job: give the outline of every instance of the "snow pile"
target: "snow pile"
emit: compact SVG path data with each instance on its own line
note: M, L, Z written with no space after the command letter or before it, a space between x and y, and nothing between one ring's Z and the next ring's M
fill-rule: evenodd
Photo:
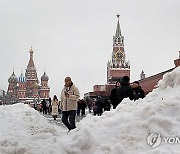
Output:
M157 154L162 153L180 153L180 145L176 143L177 144L170 144L162 142L159 146L153 149L152 147L147 144L147 138L150 133L159 133L163 137L180 137L180 72L180 68L176 68L173 72L166 74L163 78L159 83L159 88L156 89L151 93L144 99L139 100L135 102L125 99L116 109L109 112L105 112L101 117L97 117L89 116L81 121L78 125L78 128L69 135L73 136L69 138L63 144L65 149L67 153L81 153L92 154L90 153L101 154L107 153L110 154L123 154L142 153L140 154L149 153Z
M52 148L58 149L55 147L53 147L53 145L56 141L56 136L57 138L60 134L64 134L63 129L59 129L59 130L54 126L48 123L48 122L45 117L40 114L32 108L31 109L28 105L20 104L14 104L16 105L8 106L1 106L0 109L0 154L16 154L14 153L21 154L27 153L29 154L42 153L46 153L47 150L49 154L51 152L53 153L54 149ZM56 150L55 153L57 152Z
M143 154L145 153L150 154L180 154L180 144L171 142L165 143L162 137L180 137L180 71L180 67L165 75L159 83L159 87L149 94L145 99L141 99L135 102L125 99L116 109L109 112L105 112L101 117L96 117L89 115L77 124L77 128L66 135L67 129L49 124L47 120L35 110L28 107L27 105L19 104L11 106L0 106L0 153L7 154L17 153L20 154L43 154L47 153L62 154L119 154L130 154L134 153ZM147 144L147 138L157 134L158 132L161 136L161 140L158 138L153 138L148 142L150 145ZM162 142L156 142L156 140L160 141Z

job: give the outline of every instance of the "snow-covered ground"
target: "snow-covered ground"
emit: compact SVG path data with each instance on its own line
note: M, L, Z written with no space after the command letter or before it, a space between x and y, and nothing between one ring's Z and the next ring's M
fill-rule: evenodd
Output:
M134 102L127 99L124 99L122 103L116 109L109 112L105 112L101 117L96 117L89 115L78 123L76 129L67 134L67 128L50 124L46 118L38 112L26 105L22 104L17 104L9 106L0 106L0 153L5 154L82 154L135 154L133 153L142 154L180 154L180 75L180 67L165 75L163 79L159 83L159 87L149 94L145 99Z

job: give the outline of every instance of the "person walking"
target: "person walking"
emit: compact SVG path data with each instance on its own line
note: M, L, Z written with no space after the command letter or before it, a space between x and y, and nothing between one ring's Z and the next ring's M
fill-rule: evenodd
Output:
M53 112L52 111L52 104L51 103L52 101L50 96L48 100L49 100L49 113Z
M81 101L81 116L85 116L85 112L87 105L85 100L83 98Z
M61 92L61 105L60 105L62 109L62 121L64 124L69 130L69 131L76 128L75 121L77 106L77 100L78 100L80 96L78 88L75 86L70 77L66 77L64 81L65 81L65 85Z
M50 109L50 104L48 99L46 102L46 110L49 115Z
M135 99L134 98L133 89L130 85L129 83L130 79L128 76L124 76L122 80L121 82L120 80L120 86L117 90L117 94L118 104L120 104L124 98L130 97L128 98L131 100Z
M51 103L52 107L52 116L54 119L55 121L59 113L58 111L58 107L59 103L56 95L55 94Z
M47 100L43 99L42 104L43 114L47 114L46 101Z
M94 99L92 105L92 107L93 111L95 117L97 113L97 108L96 101L98 100Z
M110 100L113 107L114 110L118 104L117 93L117 89L120 85L120 82L118 81L116 81L115 88L114 87L111 91Z
M104 101L104 111L110 111L111 106L109 101L106 97Z
M89 111L90 114L92 109L93 100L89 98L86 98L86 101Z
M140 82L137 81L133 82L133 88L134 100L139 100L137 99L142 98L142 100L145 96L144 90L143 90L139 84L139 83Z
M80 98L77 102L77 116L80 116L81 108L81 102Z
M102 97L100 96L98 96L97 99L96 103L95 103L97 107L97 112L98 116L101 116L103 112L103 106Z

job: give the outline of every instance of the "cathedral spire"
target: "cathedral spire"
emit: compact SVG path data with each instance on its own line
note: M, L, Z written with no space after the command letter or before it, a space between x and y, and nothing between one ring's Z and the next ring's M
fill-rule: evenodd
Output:
M33 54L32 45L29 52L30 53L30 57L29 62L27 68L35 68L35 67L33 59Z
M121 35L120 22L119 24L120 15L119 14L117 15L118 21L116 31L115 37L120 37Z

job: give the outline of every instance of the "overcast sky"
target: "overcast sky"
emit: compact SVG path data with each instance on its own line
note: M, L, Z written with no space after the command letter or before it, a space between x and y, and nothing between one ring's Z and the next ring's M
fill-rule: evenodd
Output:
M34 52L34 60L39 79L43 73L45 67L46 72L50 79L49 84L51 88L51 96L56 93L59 97L66 76L70 76L80 91L82 97L84 93L93 90L93 84L106 84L106 67L108 59L111 59L112 49L112 38L115 33L117 22L117 14L121 14L120 21L121 31L125 38L125 51L127 60L130 60L131 68L131 81L138 80L140 74L143 69L147 77L174 67L173 60L179 57L178 52L180 49L180 0L0 0L0 89L7 90L9 77L12 73L14 67L15 73L18 77L23 69L24 73L29 59L29 50L32 44Z

